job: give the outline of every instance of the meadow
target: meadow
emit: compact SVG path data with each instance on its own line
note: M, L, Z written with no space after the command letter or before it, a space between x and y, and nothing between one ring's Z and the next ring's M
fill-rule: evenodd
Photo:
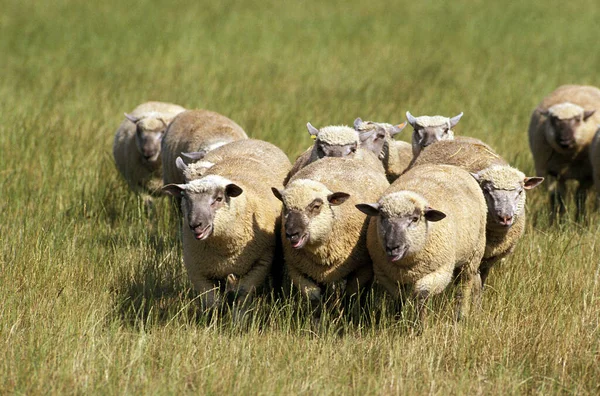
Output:
M600 85L599 5L591 0L528 2L483 1L272 1L57 1L3 0L0 21L0 394L9 394L433 394L600 394L600 215L588 200L590 215L582 222L574 222L573 201L563 222L550 226L544 185L528 194L528 227L513 256L492 270L481 310L459 324L453 322L450 295L437 300L422 336L412 336L405 320L396 320L378 295L372 295L370 308L379 319L352 322L335 315L325 318L327 330L315 334L293 300L257 301L253 320L246 329L235 326L227 315L213 319L197 312L197 299L183 269L176 217L168 200L159 201L150 215L117 174L111 152L113 135L125 112L148 100L170 101L189 108L208 108L234 119L253 137L277 143L293 160L311 143L305 125L351 124L354 118L400 123L407 109L414 115L466 113L455 132L483 139L530 177L534 171L527 141L528 116L544 95L563 83ZM409 127L400 137L409 140Z

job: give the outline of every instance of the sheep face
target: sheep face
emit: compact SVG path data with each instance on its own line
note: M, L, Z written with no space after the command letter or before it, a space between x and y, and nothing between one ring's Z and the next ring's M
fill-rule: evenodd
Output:
M238 197L243 191L240 187L219 176L207 176L207 177L184 184L170 184L163 187L164 191L172 195L182 198L181 206L183 215L186 219L191 232L197 240L204 240L211 236L215 230L215 221L218 217L220 212L228 210L230 207L232 198Z
M157 117L150 117L140 118L125 114L130 121L135 122L136 128L135 141L138 151L144 160L150 163L156 163L159 158L160 154L162 137L167 127L167 123L163 118Z
M408 110L406 114L409 122L413 128L412 143L414 156L418 155L422 149L440 140L454 140L454 135L452 129L459 121L463 114L461 113L454 117L450 118L439 116L427 116L413 117Z
M293 182L282 191L272 187L273 194L283 203L283 223L286 238L293 249L300 249L308 245L316 245L323 242L331 231L334 218L333 207L341 204L349 198L349 194L341 192L332 193L320 183L309 180L298 180Z
M385 251L387 257L390 262L396 262L406 257L418 253L426 244L428 233L428 222L435 222L441 220L447 216L438 210L432 209L422 197L415 193L408 191L402 191L385 196L377 203L356 205L357 209L370 216L378 216L377 227L377 232L380 245Z
M383 148L386 138L390 137L391 138L402 131L407 123L403 123L397 126L385 123L378 123L370 121L364 121L360 118L357 118L354 122L354 128L359 134L360 143L362 148L366 149L371 151L380 157L383 155Z
M497 166L485 169L473 175L480 185L484 195L488 210L487 219L488 225L497 225L503 228L508 228L512 226L517 217L523 214L525 203L525 191L534 188L541 183L544 179L540 177L527 177L521 172L516 169L506 166Z
M325 157L346 157L355 154L358 148L359 142L358 132L351 128L344 126L331 126L317 129L307 122L307 127L310 135L315 141L315 151L318 159Z
M578 133L579 128L594 114L595 110L586 111L579 106L569 103L561 103L550 108L541 114L547 117L547 125L545 129L546 139L548 143L558 152L569 152L576 148L581 138Z

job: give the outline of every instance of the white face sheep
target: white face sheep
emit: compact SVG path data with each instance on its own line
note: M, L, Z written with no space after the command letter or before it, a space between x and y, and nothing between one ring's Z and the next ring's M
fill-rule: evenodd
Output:
M545 130L546 141L551 145L554 150L564 153L574 149L577 144L581 144L584 137L577 133L578 129L582 123L587 121L595 112L595 110L584 110L582 107L572 103L566 102L551 106L545 111L540 113L548 118L548 124Z
M364 121L360 118L356 118L354 122L354 128L359 134L361 145L364 148L371 151L377 155L379 159L383 159L384 152L383 151L384 143L389 139L393 139L393 137L402 131L407 126L406 122L396 125L385 123L379 123L371 121Z
M457 125L463 114L462 112L456 116L450 118L438 115L434 116L425 116L415 117L407 110L406 115L408 121L414 129L412 138L413 154L416 158L422 149L437 141L444 140L451 140L455 137L452 128Z
M154 163L158 160L160 153L162 137L168 125L161 113L151 112L153 113L146 113L141 116L135 116L125 113L125 117L136 125L135 141L137 149L142 156L144 160L150 163Z
M315 141L313 150L318 160L324 157L345 157L353 154L357 151L359 144L358 134L351 128L344 126L330 126L317 129L309 122L307 125L308 132Z

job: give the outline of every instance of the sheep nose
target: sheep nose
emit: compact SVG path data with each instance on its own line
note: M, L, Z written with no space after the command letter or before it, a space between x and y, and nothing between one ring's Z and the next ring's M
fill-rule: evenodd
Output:
M500 215L499 218L499 220L500 224L504 225L508 225L512 224L513 216L509 215L503 215L505 216Z
M192 225L194 224L189 224L189 226L192 231L198 228L201 229L203 224L202 222L197 223L199 224Z
M298 242L299 238L299 234L297 233L292 234L286 233L286 238L292 242L293 243L294 243Z
M390 255L399 250L400 248L400 246L386 246L386 252Z

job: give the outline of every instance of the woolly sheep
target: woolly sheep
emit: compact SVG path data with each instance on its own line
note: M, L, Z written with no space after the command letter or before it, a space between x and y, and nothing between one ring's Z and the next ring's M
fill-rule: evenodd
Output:
M116 131L113 146L113 156L117 168L132 190L144 196L147 202L151 201L150 195L160 192L162 184L161 154L160 147L161 140L168 123L179 113L186 110L182 107L174 104L161 102L148 102L138 105L130 114L125 114L125 118Z
M322 287L339 285L347 295L351 295L370 282L372 277L372 269L365 243L366 231L366 217L354 209L353 204L376 199L381 193L389 185L383 173L366 166L362 161L351 158L328 157L320 160L300 170L289 182L284 190L273 188L273 194L284 203L282 227L283 248L287 271L293 285L307 297L315 309L315 317L318 319L322 294Z
M207 169L218 163L234 158L244 158L248 160L253 160L267 166L281 176L282 181L289 171L291 165L287 156L280 148L268 142L255 139L244 139L228 143L213 150L188 153L182 153L187 160L196 161L187 165L180 156L176 161L176 165L179 170L183 172L184 179L186 183L201 177L205 173ZM281 164L287 164L287 166L281 166Z
M434 116L420 116L415 118L408 110L406 114L407 119L413 128L412 143L413 153L413 157L417 157L422 149L437 141L444 140L450 140L454 139L454 133L452 130L460 120L463 115L462 112L454 117L450 118L438 115Z
M576 191L577 217L583 216L583 208L587 192L592 184L592 168L589 157L589 147L600 120L600 112L595 110L600 109L600 89L591 86L565 85L560 87L544 98L532 114L529 126L529 143L535 164L537 175L549 178L548 188L550 199L552 216L553 220L557 212L562 215L565 211L564 196L566 186L565 181L571 179L577 180L579 184Z
M398 300L410 287L412 298L416 300L418 323L422 324L425 316L424 306L428 298L443 291L452 282L454 271L459 272L460 291L457 296L456 319L468 314L471 296L478 302L480 293L480 284L477 271L485 250L486 204L480 187L469 173L457 167L446 165L425 165L409 169L387 189L376 203L363 203L356 206L362 212L372 217L368 228L367 245L372 260L376 281Z
M402 131L406 127L406 122L396 126L386 123L380 123L369 121L364 121L358 117L354 122L354 129L359 132L362 146L375 152L382 163L389 181L392 182L407 168L413 158L412 145L406 142L394 140L394 136Z
M325 157L351 157L364 160L367 165L379 171L384 172L383 166L377 156L372 151L361 148L361 144L358 132L352 128L345 126L329 126L318 129L312 126L310 122L307 125L308 132L315 141L313 145L297 158L284 184L301 169L314 162Z
M590 160L592 164L594 184L596 190L597 196L597 207L600 207L600 126L596 133L590 149Z
M190 278L201 299L204 309L216 308L222 300L219 286L235 294L234 313L243 314L247 306L259 289L263 287L275 261L281 208L281 203L270 193L271 186L282 187L282 178L267 165L243 158L232 158L214 165L200 178L185 184L171 184L163 187L165 191L181 198L181 205L183 216L182 234L184 263ZM289 168L290 164L286 157L277 167Z
M427 164L443 164L457 166L471 173L479 183L485 196L488 209L486 228L486 248L480 270L483 284L487 278L489 271L493 264L511 253L524 232L526 219L525 208L526 195L524 190L530 190L540 184L545 179L538 177L527 177L517 169L510 167L506 161L485 144L455 141L440 141L425 148L415 160L412 166L416 167Z
M248 138L246 134L240 126L228 118L218 113L206 110L188 110L178 115L169 126L162 142L163 160L163 184L175 184L184 182L183 176L176 166L176 158L184 152L209 151L230 142Z

